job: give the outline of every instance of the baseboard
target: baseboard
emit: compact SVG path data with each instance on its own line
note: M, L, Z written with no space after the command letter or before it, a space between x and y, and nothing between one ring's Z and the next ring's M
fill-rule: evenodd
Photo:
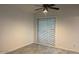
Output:
M20 48L31 44L35 42L31 42L29 43L28 43L24 45L22 45L13 49L8 50L6 51L0 52L0 54L5 54L15 50Z
M79 51L76 51L72 49L63 48L59 47L55 47L55 48L65 50L74 52L79 53Z

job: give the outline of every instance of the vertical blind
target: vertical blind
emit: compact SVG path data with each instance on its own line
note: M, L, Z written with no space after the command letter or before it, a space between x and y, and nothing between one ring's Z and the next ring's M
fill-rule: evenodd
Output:
M40 18L38 21L38 43L49 46L54 46L55 42L55 24L56 22L54 18Z

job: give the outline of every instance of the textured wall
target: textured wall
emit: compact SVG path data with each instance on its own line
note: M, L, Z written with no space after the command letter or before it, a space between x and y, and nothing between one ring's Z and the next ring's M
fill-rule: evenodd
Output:
M34 39L34 29L33 24L34 18L33 20L33 15L31 14L26 13L18 9L13 6L3 5L1 6L0 4L0 9L1 7L0 12L0 52L3 53L13 50L26 45L29 44L33 43Z
M55 42L56 46L56 47L65 49L74 51L78 51L79 53L79 5L63 5L62 4L61 9L58 13L57 17L56 30L56 44Z
M49 11L47 15L42 14L44 13L35 14L39 17L51 17L49 16L53 17L56 17L56 33L55 37L56 35L55 39L56 37L55 42L55 47L69 50L78 51L79 51L79 5L58 5L56 6L60 8L60 10L59 11L51 10Z

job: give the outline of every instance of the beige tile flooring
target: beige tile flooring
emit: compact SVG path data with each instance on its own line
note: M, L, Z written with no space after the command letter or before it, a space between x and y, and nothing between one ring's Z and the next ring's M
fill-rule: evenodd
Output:
M45 46L37 44L31 44L27 46L26 46L11 52L7 53L8 54L79 54L76 52L70 51L56 48L50 47Z

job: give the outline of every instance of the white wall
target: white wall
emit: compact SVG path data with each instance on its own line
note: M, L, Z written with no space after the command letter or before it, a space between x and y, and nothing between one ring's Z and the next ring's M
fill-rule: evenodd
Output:
M24 13L26 12L22 11L21 10L16 8L16 7L9 5L0 5L0 53L3 53L11 51L24 46L29 44L33 43L34 39L34 27L33 24L34 26L33 20L34 22L33 15L29 13Z
M79 5L58 5L56 6L60 8L60 10L59 11L51 10L50 9L47 15L45 15L42 13L35 14L39 17L51 17L49 16L53 17L56 17L56 33L55 37L56 35L55 39L56 37L55 42L55 47L58 48L69 50L75 51L79 52Z
M60 48L74 51L78 51L79 53L79 5L62 5L61 9L58 14L57 17L56 30L56 43L55 43L57 48Z

